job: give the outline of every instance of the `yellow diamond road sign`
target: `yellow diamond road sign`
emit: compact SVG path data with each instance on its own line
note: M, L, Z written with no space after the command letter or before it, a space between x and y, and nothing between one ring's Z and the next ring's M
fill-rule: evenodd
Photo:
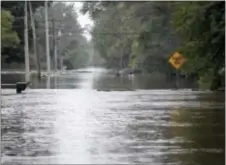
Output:
M186 60L180 53L176 52L170 57L169 61L172 65L174 68L178 69L183 65Z

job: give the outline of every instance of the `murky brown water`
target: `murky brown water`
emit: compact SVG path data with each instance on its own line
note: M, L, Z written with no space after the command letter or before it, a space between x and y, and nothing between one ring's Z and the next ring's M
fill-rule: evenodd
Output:
M5 164L76 164L81 163L104 164L148 164L163 165L167 164L174 165L224 165L225 136L224 93L214 93L207 91L192 91L188 89L172 90L173 84L162 80L152 79L147 79L140 77L118 78L111 75L104 70L97 69L92 72L73 72L38 83L33 81L32 88L19 95L15 94L15 90L7 89L3 89L2 106L2 149L2 163ZM43 89L48 87L57 89ZM184 88L189 86L183 83Z

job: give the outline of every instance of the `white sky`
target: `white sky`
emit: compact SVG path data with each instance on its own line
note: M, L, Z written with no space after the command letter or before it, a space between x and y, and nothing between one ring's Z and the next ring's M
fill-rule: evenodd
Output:
M83 28L85 27L89 28L89 29L93 27L93 22L87 14L85 15L82 14L79 10L81 9L83 2L71 2L69 3L73 3L76 11L77 11L78 17L78 21ZM88 39L86 40L90 40L91 38L91 34L87 33L84 34L84 36Z

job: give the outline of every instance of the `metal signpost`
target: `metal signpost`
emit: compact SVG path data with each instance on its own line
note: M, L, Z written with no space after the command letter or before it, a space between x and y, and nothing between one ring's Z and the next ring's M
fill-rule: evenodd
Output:
M179 88L179 71L178 71L181 66L186 62L186 58L182 56L179 52L174 52L174 54L170 57L169 62L176 70L176 87Z

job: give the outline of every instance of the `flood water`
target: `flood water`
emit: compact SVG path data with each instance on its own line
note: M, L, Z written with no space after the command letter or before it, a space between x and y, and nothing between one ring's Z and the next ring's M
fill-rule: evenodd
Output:
M1 148L2 164L131 164L168 165L224 165L225 143L225 109L224 111L225 100L224 93L219 92L201 91L193 91L194 85L189 82L181 81L180 84L181 89L175 90L175 83L162 78L145 76L116 77L103 69L85 69L83 70L71 71L55 77L46 78L39 82L33 77L31 88L20 94L16 94L15 89L2 89L1 124L2 141ZM5 76L5 82L10 82L9 77ZM24 78L14 76L13 79L19 80ZM2 78L4 82L4 76Z

